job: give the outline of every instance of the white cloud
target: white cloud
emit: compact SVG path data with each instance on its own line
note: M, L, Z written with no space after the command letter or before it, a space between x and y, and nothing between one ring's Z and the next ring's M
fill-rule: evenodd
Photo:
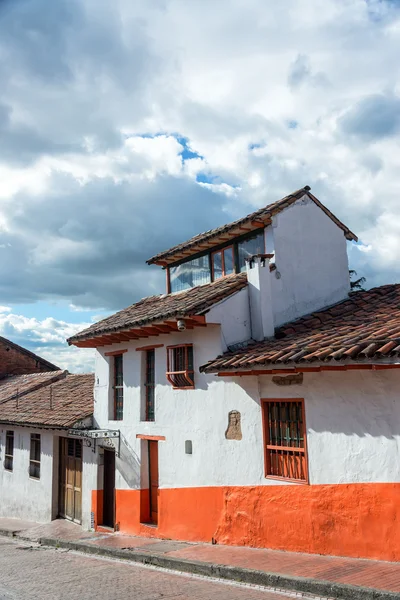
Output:
M143 263L151 255L194 234L231 220L307 184L322 201L359 235L364 245L350 251L350 264L372 283L400 280L399 155L400 148L397 110L399 103L400 8L393 2L378 0L289 0L281 4L270 0L191 0L149 0L145 3L98 0L61 0L48 6L45 0L22 1L0 9L0 51L6 58L0 65L0 296L4 304L61 298L79 310L90 307L100 312L121 308L145 295L163 291L163 273ZM31 325L42 335L47 326L40 322Z
M88 372L94 370L94 351L90 349L80 349L68 346L65 340L91 323L72 324L49 317L42 320L32 318L28 318L22 315L16 314L7 309L3 312L0 308L0 335L9 339L30 350L63 369L67 369L73 372Z

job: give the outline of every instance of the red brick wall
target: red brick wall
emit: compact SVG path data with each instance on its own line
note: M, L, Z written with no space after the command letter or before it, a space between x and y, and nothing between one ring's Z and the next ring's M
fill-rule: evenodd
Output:
M12 374L26 374L52 370L50 368L36 359L20 351L12 346L9 346L0 342L0 377Z

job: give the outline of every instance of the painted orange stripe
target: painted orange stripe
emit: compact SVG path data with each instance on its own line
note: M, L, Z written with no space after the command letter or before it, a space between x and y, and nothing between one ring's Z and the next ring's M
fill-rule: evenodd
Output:
M159 489L159 522L157 528L150 528L141 523L146 517L145 513L148 502L148 490L116 490L116 516L117 526L122 533L180 540L210 542L213 538L220 544L249 546L319 554L400 561L400 484L365 484L319 485L304 486L286 485L270 485L247 487L211 487L168 489ZM93 510L101 510L101 493L93 491ZM95 520L98 524L100 518L95 514Z

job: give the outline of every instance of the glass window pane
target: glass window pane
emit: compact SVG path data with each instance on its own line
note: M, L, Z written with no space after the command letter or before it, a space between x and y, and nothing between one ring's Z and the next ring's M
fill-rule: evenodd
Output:
M214 280L216 280L222 277L223 276L222 261L222 253L220 252L215 252L212 256L213 268L213 272Z
M208 254L195 259L187 261L178 266L169 268L170 276L170 280L171 292L175 292L182 291L189 288L208 283L211 281L211 276L209 264L209 259Z
M229 247L224 250L224 274L227 275L233 273L234 271L233 251L233 247Z
M239 243L238 245L239 261L239 265L240 271L246 271L246 263L245 259L254 255L264 253L264 231L258 234Z

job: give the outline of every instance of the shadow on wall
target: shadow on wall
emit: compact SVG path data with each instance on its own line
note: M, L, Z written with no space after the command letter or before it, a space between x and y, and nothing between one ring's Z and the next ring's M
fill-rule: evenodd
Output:
M120 456L117 460L118 469L127 485L131 488L140 487L140 463L139 458L134 449L129 443L125 436L120 432L121 439L120 440Z

